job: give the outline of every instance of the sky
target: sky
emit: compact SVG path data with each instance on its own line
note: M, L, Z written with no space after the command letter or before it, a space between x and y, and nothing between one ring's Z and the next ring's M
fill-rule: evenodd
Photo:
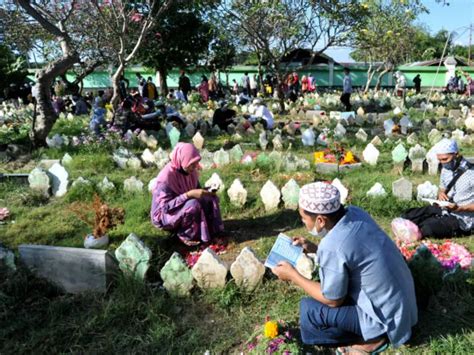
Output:
M444 28L451 32L454 31L454 43L466 45L469 43L469 25L473 24L472 42L474 45L474 0L448 0L450 6L444 6L438 3L434 0L424 0L423 3L429 9L429 13L420 15L416 23L425 25L430 31L433 34ZM351 49L347 47L337 47L328 49L325 53L333 58L338 62L346 63L355 61L350 56Z

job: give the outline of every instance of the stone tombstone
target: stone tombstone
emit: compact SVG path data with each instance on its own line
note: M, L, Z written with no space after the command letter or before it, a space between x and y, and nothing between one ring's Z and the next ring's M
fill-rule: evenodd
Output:
M424 182L424 183L417 186L417 199L418 201L422 201L422 199L437 199L438 195L438 186L435 185L428 181Z
M229 151L230 161L234 163L239 163L241 160L244 154L242 149L240 145L238 144L237 144Z
M213 173L210 178L206 181L204 186L208 188L217 188L217 192L219 193L225 190L225 186L224 183L220 177L217 173Z
M372 139L371 144L374 146L382 146L383 144L383 143L379 136L376 136Z
M335 128L334 131L334 135L339 138L343 138L346 135L347 131L341 123L338 123Z
M413 185L410 181L405 178L402 178L392 183L392 194L397 198L401 200L411 201L412 200L413 190Z
M314 268L314 264L313 259L306 255L303 252L297 260L295 268L301 275L308 279L312 279L312 276Z
M462 111L458 109L450 109L448 113L448 117L454 119L460 118L462 115Z
M415 172L422 172L423 170L423 163L426 155L426 151L423 147L418 144L417 143L414 147L410 148L408 156L412 163L412 171Z
M340 200L341 204L345 204L346 203L349 191L342 183L338 178L336 178L332 181L332 185L336 187L339 191L340 195Z
M268 141L267 136L265 131L264 131L259 134L259 144L262 150L266 150L268 143Z
M245 205L247 198L247 192L239 179L238 178L233 181L233 182L230 187L227 191L231 204L238 207L242 207Z
M80 176L73 182L71 186L74 187L82 185L87 186L87 185L91 185L91 181L88 180L83 178L84 177Z
M46 279L67 293L96 292L105 293L112 278L116 271L116 265L113 259L107 251L103 250L96 250L80 248L59 247L40 245L19 245L20 260L36 275Z
M206 248L192 269L191 272L199 287L203 289L222 288L225 286L228 269L224 262L222 262L216 253L210 248Z
M51 185L50 180L50 176L41 168L37 167L31 171L28 177L28 180L30 188L34 191L36 191L46 196L49 196L49 190Z
M280 164L280 166L283 158L283 156L282 152L273 150L275 151L270 152L268 156L269 159L273 161L277 166Z
M229 153L222 148L221 149L215 152L214 155L213 160L217 168L218 167L222 167L226 165L230 164L230 157Z
M227 132L231 135L234 135L236 132L236 127L235 125L231 123L232 124L229 124L227 128Z
M283 159L282 164L284 171L289 172L296 172L298 169L299 165L299 161L298 157L290 153L290 154L285 155Z
M402 109L401 111L400 107L397 106L393 111L394 115L398 115L402 113Z
M141 161L138 157L134 156L132 157L130 157L127 161L127 167L133 169L133 170L137 170L141 169L142 165Z
M285 208L289 209L294 210L298 209L298 205L300 188L297 182L292 178L283 186L281 190L282 196L285 206Z
M169 154L169 153L160 147L152 154L154 155L154 159L156 163L156 165L160 170L170 161Z
M69 175L65 168L61 164L55 163L48 171L51 176L52 180L52 194L57 197L64 196L66 194L69 181L68 179Z
M309 128L305 130L302 135L302 139L301 139L304 146L314 146L316 138L315 134L312 128Z
M366 195L369 197L382 197L387 195L386 191L384 188L381 184L377 182L367 191Z
M362 116L366 113L365 112L362 106L360 106L357 110L356 112L358 116Z
M272 142L274 150L281 151L283 150L283 140L281 136L282 135L277 134L272 140Z
M422 127L424 131L429 131L433 129L433 125L431 121L429 119L425 119L422 124Z
M409 118L406 116L404 116L400 121L399 123L401 128L401 133L405 135L407 134L409 129L413 127L413 125Z
M188 123L185 128L185 131L187 136L192 138L195 134L195 128L193 124L189 123Z
M148 186L148 188L147 186L149 192L152 193L153 193L153 191L155 187L157 179L157 177L156 177L154 178L153 178L149 181Z
M418 141L418 138L415 132L411 133L407 138L407 144L411 145L415 145Z
M170 258L165 264L161 270L160 275L163 281L163 287L167 290L170 295L182 297L190 295L190 292L193 287L193 277L191 271L178 252L174 252Z
M129 274L140 280L144 280L147 271L149 267L152 256L152 252L135 234L131 233L119 247L115 251L115 256L119 263L119 267L124 273Z
M383 124L384 130L384 134L389 137L392 136L393 132L393 128L395 127L395 124L393 120L391 119L387 119L389 120L385 120Z
M115 185L111 182L109 181L107 177L103 177L105 178L97 185L99 190L105 193L113 191L115 189Z
M200 154L201 155L201 159L200 164L201 165L203 169L207 170L212 168L214 164L214 154L210 152L206 149L203 149Z
M66 152L61 160L61 164L64 166L68 165L72 162L73 158L67 153Z
M467 129L474 131L474 118L470 113L467 119L466 119L464 123Z
M264 202L265 210L268 211L272 211L277 209L280 201L281 194L279 190L272 181L268 180L261 189L260 194L263 204Z
M366 142L368 138L368 136L366 132L365 132L361 127L357 133L356 133L355 137L362 142Z
M402 143L401 143L397 145L392 152L392 159L395 164L402 163L405 161L408 155L408 153Z
M181 134L179 130L175 127L173 125L173 127L168 134L169 140L170 140L171 148L174 149L174 148L177 144L179 141Z
M141 159L145 166L151 166L156 164L156 158L154 154L149 150L151 149L146 148L143 152L141 156Z
M212 134L216 136L220 135L222 132L220 128L218 127L220 126L214 125L212 128Z
M263 263L259 260L252 249L246 246L240 253L230 268L230 272L236 283L240 287L250 292L254 290L261 282L263 278L265 271L265 267Z
M199 150L200 150L203 148L204 144L204 139L200 132L199 131L193 136L192 140L195 147Z
M429 132L428 137L429 143L433 145L439 142L443 137L441 133L437 129L433 129Z
M143 182L138 179L134 176L133 176L125 180L124 181L124 191L132 193L142 192L143 190Z
M138 168L141 167L141 163L139 159L130 151L123 147L121 147L114 151L113 155L113 159L116 164L122 169L126 169L127 167L136 168L138 162L139 166ZM135 159L137 160L132 160Z
M363 152L363 157L364 161L373 166L377 165L377 163L380 153L378 149L371 143L369 143L366 147Z
M42 159L38 164L38 166L37 167L47 170L51 168L55 163L61 164L61 161L58 159Z
M462 142L465 135L464 131L460 130L461 129L457 129L453 131L451 135L451 138L457 141L458 145L459 144Z
M427 152L426 158L428 165L428 174L433 176L438 174L439 162L439 161L436 154L432 148L428 153Z

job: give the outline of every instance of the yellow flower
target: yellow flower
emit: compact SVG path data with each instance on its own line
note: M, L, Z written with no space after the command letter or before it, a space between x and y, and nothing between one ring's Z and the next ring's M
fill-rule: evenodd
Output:
M278 323L275 321L267 321L264 326L264 336L267 338L272 339L277 337L278 335Z
M326 162L326 159L324 157L324 151L319 151L314 153L314 163L321 163Z
M393 31L390 30L385 33L389 36L391 36L393 33Z
M348 151L345 155L344 159L342 163L343 164L353 164L357 162L352 152L350 151Z

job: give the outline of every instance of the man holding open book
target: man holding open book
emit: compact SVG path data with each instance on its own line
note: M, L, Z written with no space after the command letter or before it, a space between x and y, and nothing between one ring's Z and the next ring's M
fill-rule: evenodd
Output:
M422 237L447 238L471 234L472 229L474 229L474 167L465 159L460 155L456 141L445 138L435 145L434 150L439 161L442 165L440 180L440 188L438 196L438 201L433 201L433 206L409 209L402 217L411 221L419 227Z
M417 310L413 279L407 265L395 244L367 213L361 209L353 206L344 209L340 202L340 195L337 188L327 183L317 182L303 186L299 198L299 210L303 223L311 234L322 238L318 247L304 238L294 238L294 244L301 245L307 253L315 252L319 269L320 283L304 278L289 262L281 261L272 270L281 280L290 281L303 289L310 297L303 299L300 304L300 324L303 343L314 345L345 346L338 348L338 353L376 353L385 350L389 343L396 347L408 341L411 335L411 329L417 322Z

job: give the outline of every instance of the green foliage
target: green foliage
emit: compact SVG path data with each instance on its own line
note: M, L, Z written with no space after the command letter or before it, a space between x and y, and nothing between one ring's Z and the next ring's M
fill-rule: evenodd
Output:
M12 85L16 85L17 90L21 84L22 85L26 77L27 73L25 66L24 58L15 55L8 46L4 44L0 44L0 96L5 97L4 95Z

